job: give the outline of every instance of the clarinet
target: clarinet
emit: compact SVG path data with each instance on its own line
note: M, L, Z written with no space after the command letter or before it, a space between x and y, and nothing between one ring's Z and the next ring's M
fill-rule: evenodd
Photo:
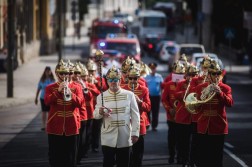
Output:
M134 84L132 84L132 91L134 94Z

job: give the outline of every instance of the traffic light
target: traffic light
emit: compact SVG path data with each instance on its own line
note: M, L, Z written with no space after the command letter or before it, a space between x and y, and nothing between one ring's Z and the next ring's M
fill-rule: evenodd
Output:
M74 21L77 19L76 15L78 12L78 3L74 0L72 0L71 5L72 9L71 7L72 19Z

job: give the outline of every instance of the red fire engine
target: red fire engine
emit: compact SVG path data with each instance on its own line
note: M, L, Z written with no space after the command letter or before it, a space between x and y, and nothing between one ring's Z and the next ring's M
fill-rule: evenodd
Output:
M90 35L90 56L94 56L94 55L96 52L97 48L99 48L98 43L100 40L105 39L107 34L110 33L125 33L127 32L127 28L122 22L118 20L104 19L95 19L94 21L93 19Z

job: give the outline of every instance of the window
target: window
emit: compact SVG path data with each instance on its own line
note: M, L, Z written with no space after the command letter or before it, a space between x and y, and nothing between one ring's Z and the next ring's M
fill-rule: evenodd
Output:
M111 50L116 50L120 52L125 55L137 55L136 44L137 43L120 43L112 42L108 42L107 45L106 49Z
M165 18L157 17L144 17L143 20L143 27L165 27Z
M110 26L97 26L96 28L95 26L94 33L94 37L103 38L105 38L108 33L119 33L121 32L121 28L120 27Z

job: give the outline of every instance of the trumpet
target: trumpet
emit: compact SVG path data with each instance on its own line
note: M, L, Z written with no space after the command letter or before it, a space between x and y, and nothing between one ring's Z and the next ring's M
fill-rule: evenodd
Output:
M72 95L69 90L70 90L68 86L68 82L69 84L68 79L68 77L66 80L64 76L64 78L64 82L67 82L67 86L68 87L64 88L64 99L65 101L69 101L72 100Z
M91 74L90 76L91 80L91 84L94 84L95 80L94 76Z
M87 87L86 86L83 82L83 80L81 78L77 77L77 78L80 83L82 87L82 89L84 93L88 93Z

